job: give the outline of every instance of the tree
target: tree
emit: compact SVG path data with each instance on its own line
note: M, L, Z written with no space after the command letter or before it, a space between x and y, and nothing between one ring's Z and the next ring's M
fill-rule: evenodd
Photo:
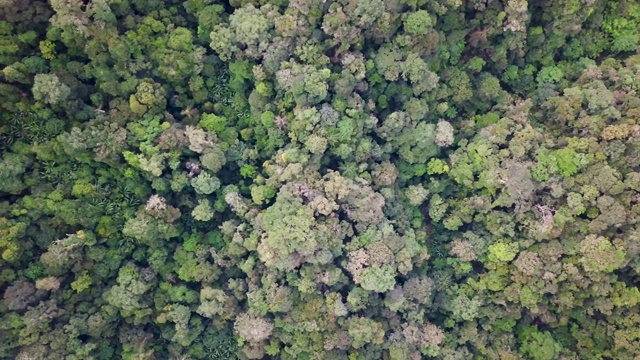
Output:
M607 272L611 272L615 270L623 263L625 256L624 252L615 248L608 239L594 235L590 235L580 242L580 252L582 256L580 260L582 265L586 271L591 272L598 271Z
M520 351L534 359L538 360L555 359L559 354L562 346L555 341L550 333L546 331L544 332L538 332L536 328L532 326L521 329L519 336L521 343Z
M212 193L220 188L220 180L216 177L212 176L206 172L201 172L199 175L191 179L191 184L195 191L199 194L208 195Z
M71 94L71 89L66 84L62 83L56 74L37 74L34 78L34 82L32 90L34 98L36 99L52 105L57 105L68 99Z
M208 199L202 199L204 200L199 200L198 205L193 209L192 214L194 220L201 221L208 221L213 218L213 214L210 203Z
M423 10L419 10L409 14L404 21L404 27L405 31L413 35L425 35L428 31L433 25L433 19L427 11Z
M266 340L271 336L273 329L273 324L268 320L248 311L247 313L243 313L237 316L234 324L234 328L242 340L248 341L251 344L258 344Z

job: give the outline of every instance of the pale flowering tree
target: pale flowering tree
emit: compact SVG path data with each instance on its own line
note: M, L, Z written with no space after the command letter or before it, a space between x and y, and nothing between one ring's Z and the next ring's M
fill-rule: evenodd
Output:
M254 311L248 311L237 316L234 325L234 329L241 339L246 342L243 351L251 358L261 358L264 352L264 343L269 339L272 334L274 327L273 323L269 320L256 314Z

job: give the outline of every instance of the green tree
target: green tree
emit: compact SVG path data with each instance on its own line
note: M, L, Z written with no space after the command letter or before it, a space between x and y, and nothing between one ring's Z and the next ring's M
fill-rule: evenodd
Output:
M34 77L34 81L32 91L35 99L53 105L57 105L68 99L71 94L71 89L66 84L62 83L56 74L38 74Z
M433 19L427 11L423 10L419 10L409 14L404 21L404 27L405 31L413 35L425 35L433 25Z

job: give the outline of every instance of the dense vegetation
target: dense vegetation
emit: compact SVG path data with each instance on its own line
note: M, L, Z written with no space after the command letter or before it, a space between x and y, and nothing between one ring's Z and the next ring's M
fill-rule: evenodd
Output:
M640 4L633 0L239 0L0 0L0 359L350 359L638 359L640 349Z

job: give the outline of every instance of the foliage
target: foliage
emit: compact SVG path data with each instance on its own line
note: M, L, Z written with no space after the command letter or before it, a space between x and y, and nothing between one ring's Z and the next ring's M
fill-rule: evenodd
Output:
M2 0L0 10L0 358L13 359L597 359L634 359L640 357L640 229L640 54L640 3L631 0L475 1L170 0L32 0Z

